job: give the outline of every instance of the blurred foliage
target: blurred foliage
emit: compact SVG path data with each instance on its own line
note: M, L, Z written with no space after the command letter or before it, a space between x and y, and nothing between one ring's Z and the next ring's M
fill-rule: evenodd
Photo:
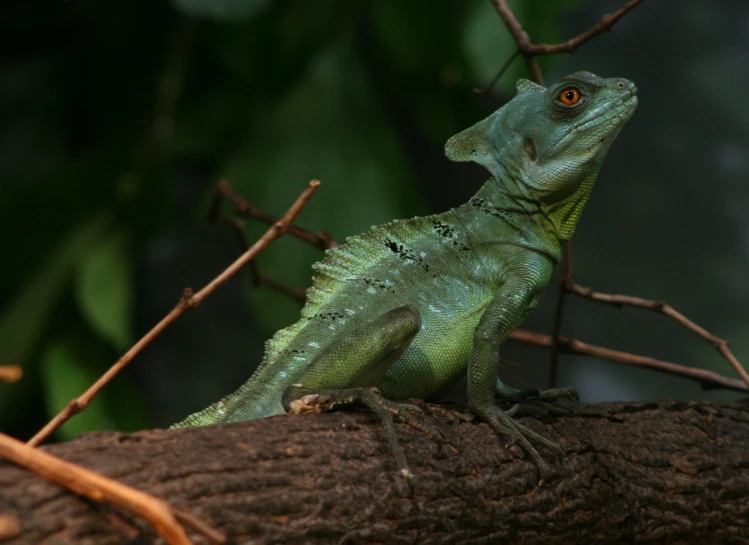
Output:
M33 1L17 7L3 24L6 38L13 44L0 75L0 95L5 122L0 133L0 210L6 230L4 253L13 256L14 267L3 267L0 324L0 362L22 363L27 377L17 386L0 385L0 428L29 431L60 409L115 360L149 324L135 325L136 274L145 251L165 256L171 248L157 246L175 225L205 226L202 217L215 180L226 176L240 192L268 211L282 213L309 178L323 179L321 193L302 215L306 227L351 234L387 219L425 213L427 208L414 167L392 118L399 108L410 111L417 137L438 150L447 137L478 117L471 86L487 79L513 50L509 38L487 2L439 0L426 11L420 3L395 0L363 1L179 0L144 3L80 1L60 3ZM265 252L261 263L266 273L291 285L306 286L317 250L285 240ZM128 415L144 410L138 395L117 405L118 386L109 386L91 408L64 429L67 438L83 430L122 426ZM288 323L299 310L295 303L266 290L246 290L263 328L269 332ZM531 10L516 2L531 26L556 40L561 12L579 3L546 1ZM36 416L23 426L17 419L20 413ZM256 236L264 227L250 224L247 235ZM507 77L499 91L511 91L512 77ZM132 377L125 375L114 381L127 386ZM175 301L183 285L171 285Z
M27 437L112 364L123 351L169 310L187 284L198 289L236 256L228 231L205 224L204 216L215 182L225 176L241 194L271 213L282 214L309 179L320 178L324 183L299 220L308 229L330 231L340 240L376 224L454 205L474 191L484 174L457 183L440 149L447 138L480 118L512 94L514 80L526 74L518 60L491 95L475 95L471 89L486 84L515 47L487 0L436 0L428 4L398 0L156 0L149 2L77 0L69 2L30 1L13 5L0 24L5 44L0 79L0 203L5 261L0 284L0 363L19 363L25 368L25 379L13 386L0 384L0 429ZM216 361L206 361L194 353L192 332L159 339L175 348L163 366L144 364L161 350L158 342L103 391L96 403L62 430L62 437L72 437L84 429L128 429L168 422L200 407L192 398L215 396L210 383L225 358L212 348ZM262 338L294 320L299 308L287 298L267 290L250 289L242 277L255 324L240 320L229 329L212 316L201 328L200 339L248 337L257 355ZM294 286L306 287L319 252L286 238L264 252L259 263L267 275ZM563 17L589 4L581 0L510 2L528 31L539 41L553 42L561 38ZM218 294L197 312L210 317L211 308L236 309ZM246 232L251 240L266 228L249 221ZM560 57L543 59L543 69L553 70ZM159 283L154 282L165 269L178 271ZM233 371L246 379L251 365ZM243 347L236 359L249 359Z

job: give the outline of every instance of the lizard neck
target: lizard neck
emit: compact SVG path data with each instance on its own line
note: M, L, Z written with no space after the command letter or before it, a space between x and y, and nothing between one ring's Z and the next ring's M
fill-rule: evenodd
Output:
M570 240L592 189L600 166L599 162L591 161L572 175L556 182L557 190L540 193L533 188L537 185L529 177L529 169L517 157L509 157L504 161L496 160L489 169L493 177L482 186L476 196L489 199L500 204L503 208L518 214L524 214L530 216L537 227L542 230L544 239L554 238L558 242Z
M482 241L504 245L508 244L523 247L548 256L554 263L561 259L561 248L559 232L543 204L523 191L523 185L510 178L498 178L495 173L495 177L489 179L467 203L461 207L474 224L471 230L476 233L480 233Z

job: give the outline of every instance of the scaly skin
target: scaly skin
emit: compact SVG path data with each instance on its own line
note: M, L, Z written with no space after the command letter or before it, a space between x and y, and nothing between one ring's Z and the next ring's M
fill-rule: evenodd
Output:
M336 403L360 398L383 415L388 411L402 413L403 406L386 401L411 398L436 399L453 389L467 374L469 407L497 431L523 444L544 474L548 468L530 440L556 450L556 444L516 422L495 404L495 395L505 396L515 391L497 379L498 347L535 306L561 254L561 243L572 235L606 153L637 105L636 86L623 78L602 79L590 73L577 72L546 89L523 79L518 82L518 95L491 116L447 141L446 154L453 161L474 161L485 167L492 176L468 203L441 214L393 222L347 240L346 244L326 252L325 258L314 266L316 272L299 322L279 332L267 343L264 360L249 380L233 394L173 426L182 427L249 420L284 413L294 400L311 393L329 395ZM387 433L402 469L408 472L390 423L386 421ZM376 385L384 399L356 393Z

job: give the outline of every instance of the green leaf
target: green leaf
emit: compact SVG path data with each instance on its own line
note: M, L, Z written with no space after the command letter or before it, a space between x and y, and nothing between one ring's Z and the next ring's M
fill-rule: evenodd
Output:
M78 396L88 388L98 377L83 366L71 343L67 341L57 341L50 344L42 356L41 367L42 382L45 393L44 397L50 417L56 414L65 407L70 400ZM81 433L86 431L110 429L114 427L110 418L108 417L103 398L99 396L93 400L83 412L77 415L68 422L57 432L62 439L73 439Z
M172 4L178 9L191 16L207 18L219 22L241 22L249 20L270 3L270 0L172 0Z
M237 192L271 213L280 215L287 209L310 179L317 178L323 182L321 188L302 213L299 222L311 230L328 230L342 242L345 236L365 232L371 225L385 223L395 218L412 216L423 211L405 155L392 125L372 91L349 43L342 41L316 57L305 76L273 110L247 120L250 135L221 173L234 185ZM257 262L265 275L285 284L302 288L310 285L312 263L322 258L322 253L289 236L265 249ZM252 289L252 299L267 330L279 329L299 316L299 307L287 297L265 290ZM250 240L268 227L250 223Z
M85 222L62 241L39 270L19 291L15 298L4 308L0 317L0 362L23 364L36 345L43 329L65 288L76 263L87 250L103 229L107 220L103 213Z
M85 316L94 330L120 350L129 346L131 339L133 283L132 280L132 263L129 253L129 243L127 235L123 233L114 233L100 238L79 263L75 294L77 301Z

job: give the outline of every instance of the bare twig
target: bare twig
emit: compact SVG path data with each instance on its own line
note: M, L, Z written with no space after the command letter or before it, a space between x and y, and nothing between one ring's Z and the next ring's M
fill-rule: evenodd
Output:
M534 44L517 19L505 0L490 0L525 57L531 57L564 53L572 53L582 44L600 34L611 29L616 22L644 0L630 0L614 13L604 15L598 23L587 30L563 43L553 44Z
M749 387L740 380L726 377L711 371L681 365L640 355L615 350L590 344L571 338L560 336L558 343L559 349L567 353L571 353L594 357L610 361L641 367L649 368L684 377L695 379L701 382L704 387L720 387L745 392L749 391ZM513 331L509 338L522 343L543 347L551 348L553 341L551 336L539 332L520 329Z
M495 86L501 77L508 68L521 52L518 48L507 60L500 68L487 86L483 88L474 88L474 93L479 94L484 94L490 92Z
M182 527L178 522L170 506L162 500L72 463L68 462L41 450L29 446L0 432L0 455L18 465L32 471L43 478L77 494L98 502L105 502L128 510L147 520L167 543L175 545L187 545L191 543Z
M579 285L570 277L565 284L565 290L586 299L604 303L619 307L629 306L651 310L666 315L711 344L729 363L745 384L749 387L749 375L731 351L727 340L719 338L686 317L665 302L645 299L626 295L608 294L595 291L590 288Z
M301 305L304 305L306 298L305 290L288 286L269 277L262 273L254 259L247 264L251 274L252 282L253 287L267 287L272 290L286 295ZM245 231L245 224L244 220L234 218L232 219L221 216L219 219L230 227L243 252L250 246Z
M528 49L528 52L536 55L549 55L568 52L573 53L579 46L598 35L611 29L616 22L642 2L644 0L631 0L626 3L618 10L612 14L605 14L597 24L589 29L565 42L557 44L531 44Z
M560 267L560 284L558 287L557 297L552 327L552 342L550 354L549 383L549 388L555 388L557 384L559 341L563 319L563 311L567 292L565 288L567 283L572 277L573 272L571 260L571 245L569 241L564 241L562 248L562 257Z
M250 248L214 279L197 293L193 294L191 289L187 288L177 306L123 355L118 361L78 398L74 399L30 440L27 444L36 447L70 418L84 409L105 385L115 376L144 348L187 310L197 306L216 289L250 261L273 241L287 233L298 215L321 183L313 179L281 219L273 224L269 230Z
M0 540L9 539L18 535L21 531L21 525L20 521L16 516L8 514L0 514Z
M209 220L216 222L220 217L220 208L223 198L228 198L233 205L237 214L245 218L249 217L259 219L267 224L272 225L276 223L278 219L262 210L243 198L237 195L229 182L225 180L221 180L218 185L209 217ZM288 233L322 250L338 246L327 232L312 232L295 226L291 226Z
M14 383L21 379L23 375L23 370L21 366L17 365L2 365L0 368L0 382Z
M172 507L172 510L177 520L179 520L183 525L191 528L198 533L205 536L210 541L214 543L221 544L226 542L226 538L222 533L198 519L188 512L178 509Z

